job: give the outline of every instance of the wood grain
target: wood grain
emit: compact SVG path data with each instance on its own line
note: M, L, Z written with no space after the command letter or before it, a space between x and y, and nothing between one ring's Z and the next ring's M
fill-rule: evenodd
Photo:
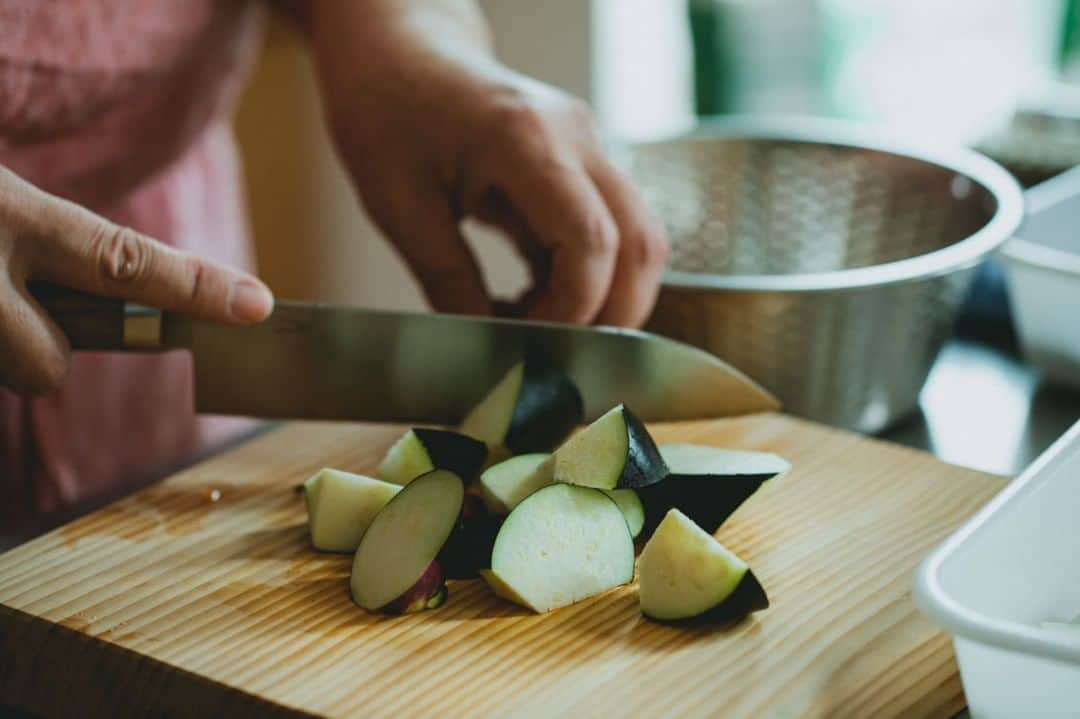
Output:
M926 455L776 414L653 427L657 438L774 451L792 461L793 469L745 505L717 535L750 563L770 594L772 608L734 626L686 629L658 625L641 618L633 585L540 617L493 597L481 582L453 582L448 604L439 611L394 618L370 615L351 604L347 586L350 557L317 553L307 544L303 508L291 487L323 465L370 472L399 428L313 423L292 424L0 556L0 704L42 715L321 715L378 717L581 716L651 716L948 717L964 706L950 642L920 617L910 598L911 573L932 547L1001 488L1003 480L941 463Z

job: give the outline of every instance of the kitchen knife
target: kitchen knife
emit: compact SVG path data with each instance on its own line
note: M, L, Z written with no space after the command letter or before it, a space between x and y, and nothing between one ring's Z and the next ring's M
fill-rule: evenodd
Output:
M38 283L30 290L78 350L133 351L191 350L194 362L195 407L197 412L277 418L456 424L526 351L539 352L566 370L582 391L588 420L595 418L613 406L624 402L646 421L696 419L777 409L777 400L744 375L705 351L641 331L423 313L408 313L279 301L270 317L258 325L239 327L210 322Z

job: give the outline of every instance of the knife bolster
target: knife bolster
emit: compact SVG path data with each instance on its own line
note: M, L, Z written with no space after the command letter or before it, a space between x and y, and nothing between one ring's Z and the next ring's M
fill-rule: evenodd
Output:
M162 313L158 310L140 305L130 303L125 306L123 328L123 341L125 348L132 350L141 350L152 351L162 349Z

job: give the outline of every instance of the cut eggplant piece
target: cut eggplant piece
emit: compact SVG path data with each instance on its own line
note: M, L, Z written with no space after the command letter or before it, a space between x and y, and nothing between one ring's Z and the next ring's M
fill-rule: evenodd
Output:
M328 468L324 468L310 478L302 485L309 518L310 535L313 546L317 549L330 552L354 552L367 528L381 509L400 491L401 486L368 477Z
M619 489L615 490L601 490L615 502L623 514L632 538L637 538L643 528L645 520L645 513L643 504L635 490L629 489Z
M770 478L786 472L790 467L790 463L773 453L729 449L685 443L665 443L658 446L659 451L672 475L698 476L702 475L723 476L749 476Z
M622 512L610 497L595 489L565 484L555 484L536 491L519 504L505 520L494 544L490 571L482 574L497 593L540 613L576 602L632 581L634 569L634 545Z
M503 517L483 515L461 516L437 557L448 579L470 579L478 577L479 570L490 568L494 544L503 522Z
M455 473L465 481L470 482L477 476L486 459L487 449L484 444L470 437L451 431L415 428L408 431L391 446L378 469L379 479L401 485L406 485L417 477L434 469L445 469Z
M536 491L553 483L553 463L552 455L537 453L512 458L490 468L481 475L480 486L485 505L492 515L506 515L523 500ZM645 515L643 505L633 489L603 490L619 507L624 514L632 537L637 537L643 527Z
M296 491L302 496L305 504L305 508L310 520L321 483L320 473L316 473L299 485L295 487Z
M378 513L361 540L354 557L350 584L353 600L362 607L371 610L385 610L409 592L423 576L444 546L461 514L465 491L461 477L450 471L437 469L418 477L406 486Z
M535 353L529 353L524 360L514 365L491 391L468 413L461 426L462 433L483 441L495 452L504 447L510 454L521 454L552 451L582 421L584 414L583 400L575 384L565 373Z
M677 509L669 511L643 550L639 562L640 608L647 617L664 622L725 622L737 620L753 612L766 609L769 605L765 591L745 562Z
M495 595L506 600L524 607L529 606L526 600L519 595L496 574L490 569L480 569L478 573Z
M639 489L639 495L645 510L644 533L649 535L663 519L670 508L679 509L707 531L714 531L769 480L789 469L791 465L775 454L725 449L700 445L684 444L663 444L658 448L670 471L669 475L661 482Z
M448 597L448 590L445 584L443 571L438 561L433 561L414 584L399 597L378 610L387 614L402 614L418 612L437 608L443 605Z
M534 453L513 457L490 467L481 474L479 481L482 500L489 513L504 516L508 514L524 499L537 490L552 483L554 465L550 454L542 453Z
M644 507L644 531L646 535L652 533L671 509L677 509L689 516L693 521L709 531L715 531L747 500L766 482L767 478L756 476L671 475L663 482L638 489L638 495Z
M659 482L668 474L668 469L653 440L643 425L625 405L617 405L569 440L554 453L554 481L602 489L630 488L635 489Z

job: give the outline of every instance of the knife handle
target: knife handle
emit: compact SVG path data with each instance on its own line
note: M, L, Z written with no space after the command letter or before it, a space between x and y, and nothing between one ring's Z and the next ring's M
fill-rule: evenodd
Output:
M99 296L43 282L34 282L29 285L30 293L67 337L73 350L114 351L141 351L161 349L161 326L162 316L160 311L128 303L121 299Z

